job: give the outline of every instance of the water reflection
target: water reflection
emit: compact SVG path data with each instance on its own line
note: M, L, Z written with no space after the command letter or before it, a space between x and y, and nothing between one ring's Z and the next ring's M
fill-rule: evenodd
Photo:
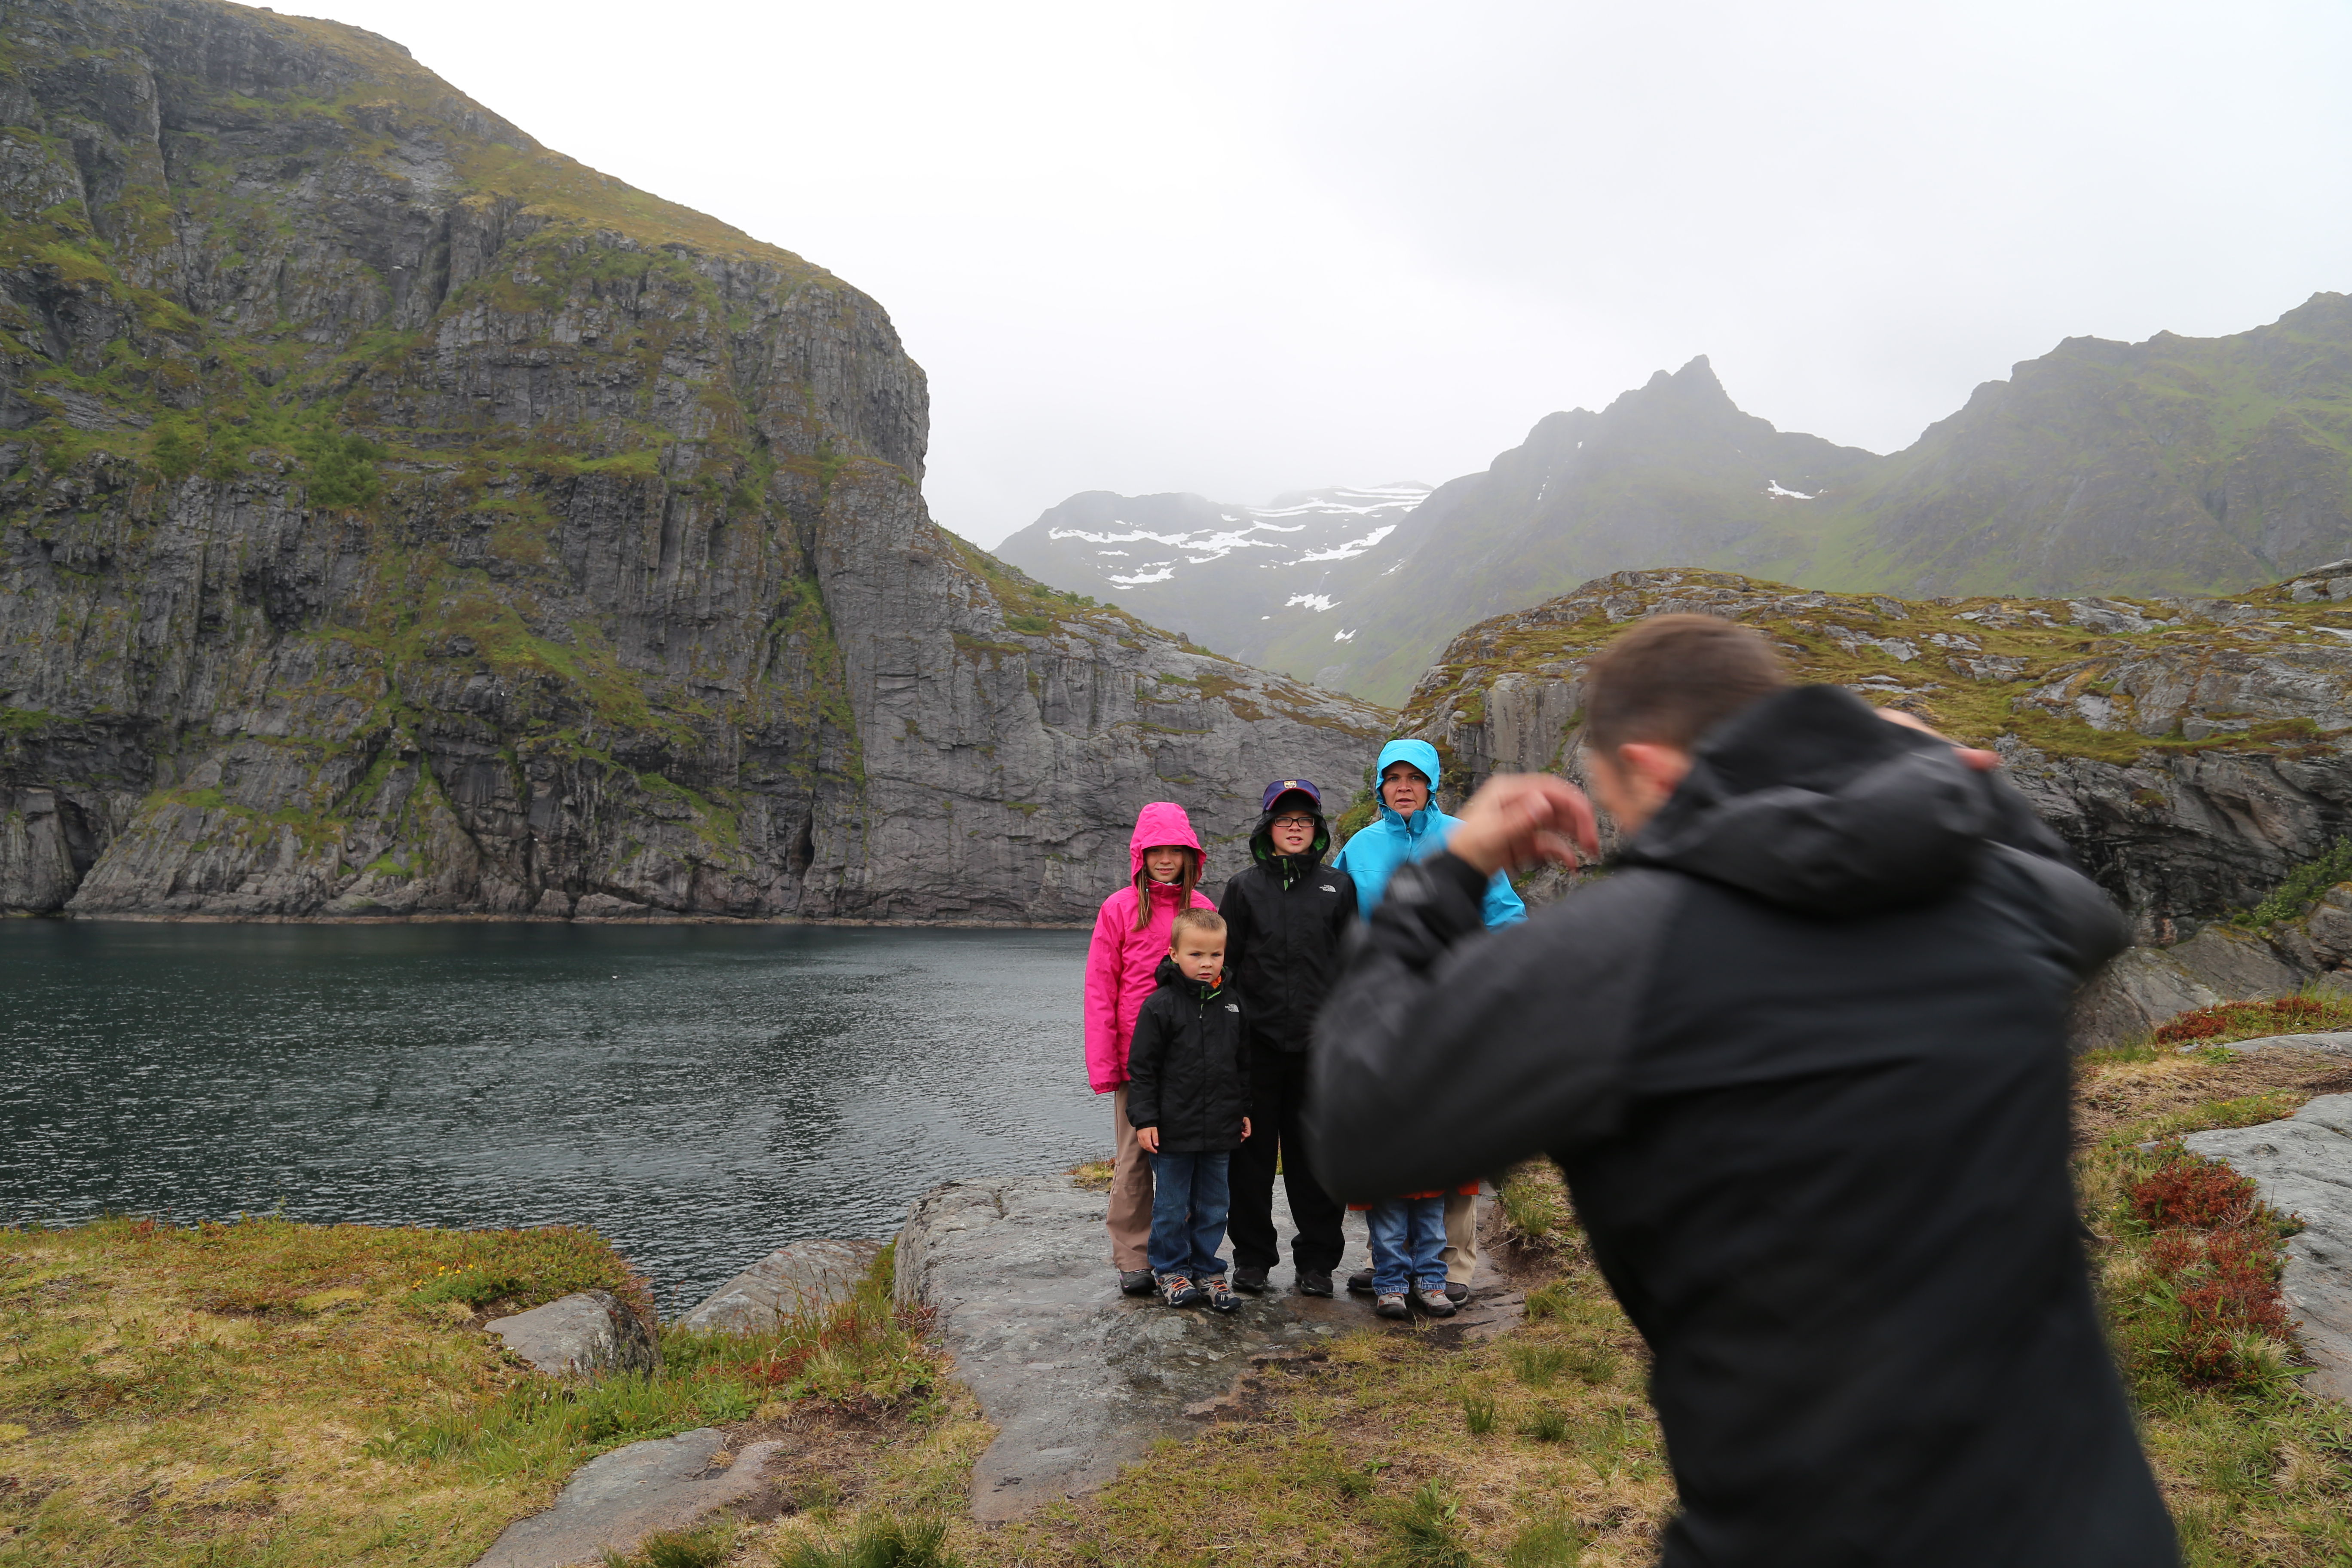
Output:
M915 1194L950 1175L1059 1168L1102 1152L1108 1116L1087 1088L1077 1037L1084 933L550 925L245 926L0 921L0 1220L68 1222L118 1209L188 1220L278 1208L299 1219L478 1226L568 1222L595 1225L654 1278L667 1310L685 1304L773 1245L806 1236L887 1235Z

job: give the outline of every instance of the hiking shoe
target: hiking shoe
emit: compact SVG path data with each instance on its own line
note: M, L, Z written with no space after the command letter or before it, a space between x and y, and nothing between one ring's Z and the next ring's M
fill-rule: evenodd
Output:
M1333 1294L1331 1276L1328 1271L1304 1271L1297 1275L1294 1289L1300 1295L1326 1299L1331 1298Z
M1154 1293L1156 1286L1155 1277L1149 1268L1120 1271L1118 1278L1120 1293L1132 1297L1149 1296Z
M1200 1304L1207 1294L1187 1276L1180 1275L1160 1276L1157 1282L1160 1298L1165 1305L1174 1309Z
M1457 1309L1444 1289L1418 1290L1412 1294L1412 1303L1432 1317L1447 1318L1455 1315Z
M1471 1294L1470 1286L1449 1281L1443 1289L1449 1300L1458 1305L1465 1301Z
M1377 1316L1386 1319L1403 1319L1409 1317L1409 1309L1404 1296L1401 1294L1384 1294L1377 1297L1374 1309Z
M1352 1272L1348 1279L1348 1289L1350 1292L1368 1294L1373 1291L1373 1270L1368 1268Z
M1229 1287L1226 1276L1219 1275L1208 1279L1203 1283L1209 1306L1218 1312L1229 1313L1238 1310L1240 1301Z
M1231 1281L1233 1289L1253 1296L1264 1295L1267 1288L1268 1270L1262 1268L1236 1267L1232 1273Z

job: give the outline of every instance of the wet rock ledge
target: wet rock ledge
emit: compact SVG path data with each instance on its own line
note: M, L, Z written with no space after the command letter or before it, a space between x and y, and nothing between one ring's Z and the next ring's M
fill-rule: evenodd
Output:
M1250 1373L1289 1361L1319 1359L1329 1338L1376 1322L1366 1298L1316 1299L1297 1294L1288 1265L1275 1269L1268 1292L1225 1317L1202 1310L1177 1310L1118 1294L1103 1226L1108 1199L1060 1175L948 1182L918 1199L898 1240L895 1278L901 1304L931 1308L936 1330L999 1435L973 1467L971 1515L984 1523L1013 1518L1043 1503L1097 1489L1163 1436L1187 1436L1244 1398ZM1519 1320L1525 1299L1483 1258L1470 1303L1435 1331L1482 1339ZM1370 1258L1361 1215L1350 1214L1343 1274ZM1276 1193L1276 1224L1289 1235L1287 1205Z

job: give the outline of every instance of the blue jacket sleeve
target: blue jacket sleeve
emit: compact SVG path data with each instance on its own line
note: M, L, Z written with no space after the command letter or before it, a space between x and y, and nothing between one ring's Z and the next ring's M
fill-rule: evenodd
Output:
M1523 902L1514 889L1507 874L1497 870L1490 880L1482 902L1482 915L1485 925L1490 929L1525 921L1528 917Z

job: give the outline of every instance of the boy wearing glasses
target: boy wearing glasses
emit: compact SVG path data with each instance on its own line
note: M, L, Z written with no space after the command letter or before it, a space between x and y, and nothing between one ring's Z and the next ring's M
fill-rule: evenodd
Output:
M1339 968L1342 938L1357 915L1357 892L1349 876L1322 863L1331 840L1316 785L1303 778L1270 783L1250 843L1253 864L1227 882L1218 908L1226 924L1226 975L1241 1003L1252 1048L1250 1135L1231 1156L1229 1234L1234 1248L1233 1289L1262 1295L1280 1250L1272 1215L1273 1183L1280 1163L1297 1231L1291 1248L1298 1292L1328 1298L1342 1251L1342 1206L1326 1194L1308 1170L1300 1132L1314 1023Z

